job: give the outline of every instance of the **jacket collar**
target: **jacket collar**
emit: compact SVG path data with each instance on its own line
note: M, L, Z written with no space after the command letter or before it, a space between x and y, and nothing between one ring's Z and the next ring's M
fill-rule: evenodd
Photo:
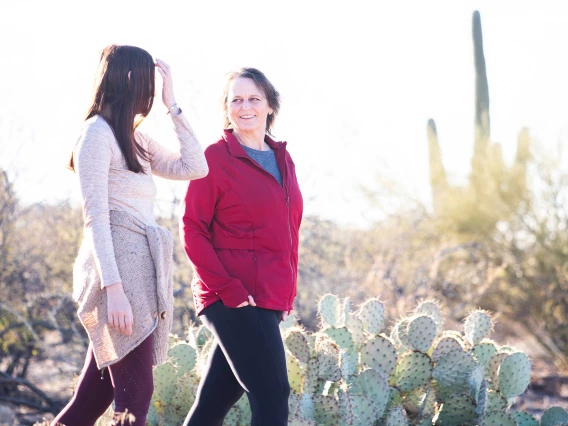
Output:
M227 144L229 153L234 156L241 157L249 157L241 145L236 137L233 133L233 129L225 129L223 138ZM281 150L285 151L286 149L287 142L281 142L275 141L267 135L265 135L265 141L277 154Z

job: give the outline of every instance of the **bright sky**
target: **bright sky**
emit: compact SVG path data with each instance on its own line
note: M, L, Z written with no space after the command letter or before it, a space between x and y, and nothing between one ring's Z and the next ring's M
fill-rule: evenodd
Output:
M429 117L436 120L444 163L453 181L461 184L467 179L473 144L474 78L470 20L475 9L481 13L491 104L492 140L502 143L506 161L514 157L518 132L525 125L548 150L568 138L568 64L565 46L568 40L568 3L563 1L476 1L470 0L381 2L376 0L230 1L223 0L146 2L114 1L79 2L14 0L0 3L0 65L0 164L16 181L16 189L23 202L70 200L79 203L76 177L62 167L78 135L87 106L100 49L112 43L136 45L172 65L177 102L182 106L204 147L218 140L222 124L218 104L225 73L239 66L254 66L264 71L283 96L282 109L275 126L275 138L288 141L306 203L306 214L316 214L345 223L363 224L365 218L376 217L359 190L361 186L376 190L378 180L394 180L414 197L428 203L430 199L426 123ZM142 128L167 146L175 147L175 140L160 100ZM165 212L173 194L182 198L186 184L173 184L157 179L160 211Z

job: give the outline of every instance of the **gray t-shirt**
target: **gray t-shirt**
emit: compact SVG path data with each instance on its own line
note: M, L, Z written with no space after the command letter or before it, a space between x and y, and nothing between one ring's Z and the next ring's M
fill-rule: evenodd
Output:
M242 146L249 157L258 163L262 168L273 176L279 183L282 187L282 179L281 174L276 161L275 155L272 149L265 151L261 151L242 145Z

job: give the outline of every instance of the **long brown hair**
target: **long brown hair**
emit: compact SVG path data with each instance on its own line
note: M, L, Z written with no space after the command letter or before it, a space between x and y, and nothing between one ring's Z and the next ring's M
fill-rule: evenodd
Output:
M102 50L94 86L92 102L85 118L87 120L96 115L101 115L107 122L113 131L129 170L136 173L144 173L144 169L140 163L138 155L145 160L149 161L149 153L135 141L134 130L150 112L153 105L155 86L155 66L152 56L145 50L137 47L125 45L110 45ZM74 170L73 154L69 162L69 169Z
M255 68L247 67L228 73L226 83L222 99L222 107L224 115L224 128L229 128L231 123L228 117L228 108L227 104L230 85L232 81L239 77L251 79L259 89L263 91L267 100L268 104L273 111L273 113L267 116L266 127L266 132L271 135L272 126L280 108L280 95L274 86L262 72Z

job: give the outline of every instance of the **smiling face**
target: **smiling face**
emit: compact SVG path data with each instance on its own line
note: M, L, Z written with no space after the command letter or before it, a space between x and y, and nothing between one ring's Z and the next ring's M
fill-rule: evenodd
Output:
M252 79L243 77L239 77L232 80L229 86L227 100L227 111L228 119L232 126L240 132L247 133L264 133L267 125L267 116L273 112L262 89L258 87Z

